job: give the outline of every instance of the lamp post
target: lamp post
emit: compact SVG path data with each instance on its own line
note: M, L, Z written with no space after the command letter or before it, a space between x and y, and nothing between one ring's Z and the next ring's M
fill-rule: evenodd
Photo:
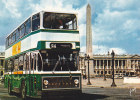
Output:
M85 53L85 59L89 60L88 61L88 81L87 85L91 85L90 79L89 66L89 62L90 56L88 54L88 57Z
M104 64L104 81L106 81L106 76L105 73L106 75L105 70L105 62Z
M85 74L84 78L86 79L86 70L85 59L84 60L84 67L85 71L84 69ZM84 55L86 56L86 54ZM86 58L87 57L85 57L85 58Z
M115 54L113 50L112 49L112 54L111 52L112 58L112 64L113 74L112 72L113 76L113 79L111 87L116 87L118 85L115 84L114 77L114 58Z
M93 68L94 70L93 71L95 75L95 68L94 61L94 57L93 60Z

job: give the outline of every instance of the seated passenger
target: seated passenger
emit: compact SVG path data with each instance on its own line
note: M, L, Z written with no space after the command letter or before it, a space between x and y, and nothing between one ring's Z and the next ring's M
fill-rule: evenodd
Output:
M63 24L62 20L57 20L55 24L55 29L63 29Z

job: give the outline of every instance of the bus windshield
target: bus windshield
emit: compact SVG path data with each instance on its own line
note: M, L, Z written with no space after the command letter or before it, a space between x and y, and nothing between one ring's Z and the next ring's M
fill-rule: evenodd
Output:
M66 53L68 52L63 53L54 51L52 53L51 51L46 54L45 51L43 54L43 52L41 53L43 61L43 71L74 71L78 70L77 55L78 54Z
M49 29L63 29L76 30L77 28L77 22L76 15L74 14L70 14L56 13L45 12L43 16L43 27Z

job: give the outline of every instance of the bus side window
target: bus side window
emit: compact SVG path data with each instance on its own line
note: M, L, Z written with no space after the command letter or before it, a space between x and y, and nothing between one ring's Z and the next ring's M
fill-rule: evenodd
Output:
M7 71L11 71L11 67L10 60L8 60L7 63L8 63L7 66Z
M38 67L38 71L41 71L42 67L42 63L41 58L42 57L38 56L38 61L37 65Z
M32 54L31 57L31 70L36 70L36 54Z
M9 43L9 35L6 40L7 46L7 48L10 44Z
M20 34L18 28L16 31L16 41L20 38Z
M32 20L32 31L38 30L40 26L40 17L39 13L35 15L33 15Z
M16 39L15 35L16 37L16 35L15 31L12 35L12 43L14 43Z
M11 35L7 38L9 38L9 40L8 44L11 45L12 42Z
M24 36L25 31L25 27L23 23L20 28L20 38Z
M22 54L19 58L19 70L23 70L23 57Z
M7 60L5 60L5 68L4 66L5 70L3 71L7 72L7 71L8 65L7 67L8 63L7 65Z
M24 55L23 62L23 70L26 70L26 55Z
M29 18L25 23L25 35L30 33L31 31L31 18Z
M13 42L13 32L10 36L11 40L11 45Z
M8 66L7 70L11 72L12 70L13 72L13 62L10 60L8 60L7 68Z
M5 72L6 72L10 71L8 69L9 64L8 61L10 60L6 60L5 63Z
M18 59L17 57L14 61L14 71L17 71L18 69Z

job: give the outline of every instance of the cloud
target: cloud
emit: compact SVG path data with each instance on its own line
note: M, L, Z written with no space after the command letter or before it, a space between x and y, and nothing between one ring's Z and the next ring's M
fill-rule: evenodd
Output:
M81 38L86 36L86 24L80 24L79 27L80 36Z
M0 52L5 52L5 46L4 45L0 45Z
M140 6L139 0L115 0L117 1L110 3L113 5L110 7L114 8L114 10L126 11L127 10L134 10L138 9L138 6Z
M116 54L118 55L127 54L126 50L121 48L115 47L117 48L111 48L107 46L99 45L93 45L92 48L93 54L108 54L108 52L111 53L113 49L115 53ZM82 46L80 52L82 52L86 53L86 46Z
M115 42L121 40L126 40L133 37L133 38L137 37L137 33L138 34L140 30L138 26L140 25L140 18L139 20L140 14L136 13L139 12L140 12L140 9L138 9L140 5L140 2L138 5L137 3L139 2L135 2L139 0L134 0L118 0L111 2L113 1L109 0L103 4L105 4L105 5L101 12L99 12L95 20L95 23L93 23L93 29L94 35L96 40L94 41L98 42L102 41L103 42ZM118 36L121 38L116 38ZM136 7L133 6L136 5ZM128 35L129 33L129 37Z
M4 4L8 14L8 11L10 13L12 17L21 17L21 14L18 10L18 6L19 0L2 0L3 5Z
M33 12L37 12L42 10L49 11L58 11L56 12L61 11L61 12L68 11L66 12L70 11L73 11L73 8L71 4L66 4L65 0L59 0L59 3L58 0L40 0L40 3L37 4L33 3L30 4L30 9L34 10L33 11Z
M109 51L111 54L112 50L116 53L115 54L121 55L124 54L127 54L126 50L125 50L121 48L110 48Z
M101 46L97 45L93 45L93 54L107 54L109 49L107 46L99 45Z
M81 46L80 51L81 52L87 53L86 52L86 46Z

